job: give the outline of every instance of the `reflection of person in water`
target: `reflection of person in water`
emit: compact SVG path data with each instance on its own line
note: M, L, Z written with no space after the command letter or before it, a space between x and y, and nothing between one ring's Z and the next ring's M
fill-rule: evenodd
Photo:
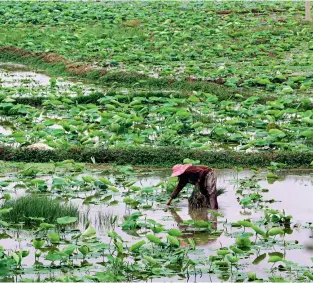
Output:
M172 177L179 177L179 182L176 188L173 192L170 198L166 204L170 205L172 200L176 198L182 189L189 183L195 185L197 189L199 189L201 194L207 199L206 206L210 206L211 209L218 209L216 182L217 179L214 170L206 166L194 166L191 164L178 164L173 167L173 172Z
M180 238L182 239L182 245L184 245L184 241L183 239L193 238L196 244L205 244L216 241L217 237L212 235L212 233L205 232L199 231L192 231L185 229L189 226L183 223L183 220L174 209L170 209L170 211L175 221L183 234ZM216 230L217 228L217 216L212 214L211 214L209 219L208 213L208 209L206 208L201 208L193 209L189 207L189 211L188 212L191 218L195 221L201 221L211 222L211 227Z

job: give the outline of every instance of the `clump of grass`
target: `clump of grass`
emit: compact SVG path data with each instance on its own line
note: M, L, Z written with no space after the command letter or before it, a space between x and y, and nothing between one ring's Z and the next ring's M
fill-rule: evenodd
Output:
M97 217L96 215L95 223L99 226L97 227L102 227L108 230L114 230L117 224L116 214L115 216L112 211L108 211L102 212L104 211L99 211Z
M117 224L117 215L113 214L113 212L109 210L108 210L103 211L101 210L96 212L90 213L90 211L85 212L80 215L80 222L82 226L86 226L86 223L89 222L95 227L100 230L113 230L116 228Z
M141 23L141 21L137 19L129 19L131 20L127 20L123 22L123 25L129 27L138 27Z
M30 195L26 195L14 200L7 201L2 205L1 209L8 208L13 208L10 212L1 216L2 219L11 223L17 223L24 222L26 226L30 226L34 222L34 218L44 218L44 222L55 224L57 218L67 216L75 217L79 217L79 211L77 207L73 205L69 204L65 204L60 201L46 196Z
M193 209L206 207L210 208L210 205L206 197L198 190L196 190L194 189L191 195L188 200L189 204L189 207ZM225 193L225 189L223 188L218 188L217 191L217 196L221 196L220 195Z

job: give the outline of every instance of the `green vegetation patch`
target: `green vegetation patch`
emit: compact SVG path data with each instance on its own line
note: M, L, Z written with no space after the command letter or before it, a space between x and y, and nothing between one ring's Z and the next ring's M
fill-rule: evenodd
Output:
M173 147L154 148L148 147L140 147L133 149L122 148L116 149L94 148L95 149L74 147L67 150L35 150L5 147L0 149L0 160L22 162L47 162L47 160L60 161L68 159L72 159L78 162L85 162L89 163L93 160L97 163L113 163L121 165L142 165L156 167L169 167L181 162L184 158L188 157L194 160L200 160L202 164L207 164L212 167L217 168L231 168L237 166L245 167L249 168L254 167L265 167L270 165L271 161L287 164L289 168L302 168L310 167L310 164L313 159L313 152L309 151L299 152L297 151L293 152L289 151L253 152L217 151L208 151L192 150Z
M141 1L124 1L99 3L63 2L56 3L23 1L24 2L4 2L1 8L0 46L17 47L33 53L50 55L46 59L59 63L63 73L67 68L65 62L74 62L80 64L75 72L80 72L85 64L104 69L109 73L117 73L111 77L114 81L122 80L126 83L140 82L149 76L167 79L152 82L162 84L181 79L193 82L199 80L218 83L227 86L231 89L252 88L254 93L258 88L262 91L275 92L297 91L304 93L310 92L312 84L310 53L312 49L311 35L312 26L304 22L304 6L303 2L287 1L282 2L268 1L241 1L231 2L195 1L184 2L178 1L159 1L146 3ZM90 77L99 77L99 72L90 72ZM106 82L110 81L110 76L103 76ZM121 72L126 72L124 79Z
M23 49L18 49L6 47L0 51L0 61L5 62L12 62L21 63L38 70L42 70L52 76L61 76L76 79L78 78L86 82L98 84L102 86L109 86L114 83L116 87L127 87L131 88L135 86L147 89L161 89L178 90L186 92L198 91L202 91L215 94L222 99L226 99L232 97L236 94L240 94L247 98L252 95L250 92L239 89L235 89L212 82L193 81L162 78L153 78L146 75L133 72L128 73L124 71L113 70L109 72L102 69L89 70L91 69L85 67L84 71L78 71L83 68L79 65L74 68L72 63L58 62L46 60L47 54L38 54L28 52L24 53ZM96 103L98 98L90 96L92 97L80 98L79 97L78 102L87 102ZM35 99L31 97L28 101L26 97L27 104L34 105L40 105L40 98Z
M28 195L17 198L17 199L5 201L0 210L1 214L1 219L14 224L22 223L26 226L29 226L36 222L56 223L57 218L61 218L66 216L73 217L79 217L79 211L77 207L72 204L65 204L58 200L47 196L43 196L32 194L33 195Z

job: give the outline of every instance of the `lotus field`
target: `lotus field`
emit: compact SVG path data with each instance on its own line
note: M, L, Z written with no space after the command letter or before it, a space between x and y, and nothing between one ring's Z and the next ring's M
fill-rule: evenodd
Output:
M313 281L313 210L312 206L313 126L313 38L313 24L308 18L308 2L300 1L85 1L3 1L0 8L0 282L186 282ZM190 205L196 191L190 183L170 205L165 205L179 180L171 176L171 167L178 163L216 167L219 210Z

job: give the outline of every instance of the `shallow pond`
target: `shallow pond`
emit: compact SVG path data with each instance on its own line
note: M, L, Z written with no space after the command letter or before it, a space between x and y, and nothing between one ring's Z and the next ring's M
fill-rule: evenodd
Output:
M46 75L34 72L28 70L26 66L17 64L13 64L7 63L9 64L0 63L0 79L2 87L19 87L23 85L26 86L34 86L38 85L47 86L50 84L50 77Z
M12 132L14 127L12 123L3 121L0 121L0 135L10 135Z
M252 177L253 173L249 171L237 172L233 170L217 170L218 180L218 188L222 188L227 191L219 197L220 216L212 216L207 209L189 209L187 198L193 188L186 189L182 195L171 207L167 207L163 201L146 201L152 207L145 209L139 209L143 215L144 219L151 219L163 225L167 229L177 228L184 234L180 237L181 247L188 246L187 238L194 239L197 249L190 252L190 259L207 261L209 256L215 254L218 249L235 244L236 237L243 228L233 227L229 224L245 219L249 219L256 223L264 217L264 210L269 207L273 209L282 210L293 216L291 224L292 234L284 235L284 245L279 239L268 245L264 242L260 245L260 249L256 256L252 253L241 260L240 272L245 272L254 271L258 278L266 278L270 271L273 264L264 260L258 265L250 264L259 254L272 252L281 253L285 260L296 262L299 266L311 266L311 258L313 254L311 248L312 242L311 231L308 227L312 221L313 209L311 202L313 197L312 176L312 171L283 171L278 174L279 179L272 184L268 183L265 172L257 174L259 179L256 183L260 185L264 192L264 206L246 207L239 203L239 197L238 190L240 181L247 180ZM115 203L111 205L98 203L92 204L82 204L82 200L74 197L71 201L79 206L80 212L88 212L87 218L96 229L98 239L105 244L111 241L106 231L114 229L122 238L128 246L144 238L148 231L144 229L134 230L126 230L121 227L124 217L138 211L131 208L123 202L127 189L119 186L119 193L115 193L113 197ZM15 279L26 278L50 278L64 274L60 270L31 271L32 264L35 260L35 251L31 245L31 241L34 237L31 231L14 232L9 229L5 229L10 238L0 240L0 245L9 250L17 250L22 249L32 251L23 265L29 271ZM170 172L166 170L151 172L147 175L142 173L130 178L137 181L132 185L143 188L157 187L160 182L167 181ZM184 223L191 219L198 221L210 221L212 225L221 235L217 236L211 231L193 231ZM209 265L204 263L201 276L196 274L196 282L221 279L215 274L209 274L205 272ZM22 189L12 191L12 187L17 183L12 183L6 190L18 197L26 192ZM118 218L117 225L110 226L107 219L116 215ZM65 274L82 275L80 270L67 270ZM86 219L80 221L78 227L82 232L86 224ZM46 180L50 186L52 182L51 177L43 176L39 178ZM77 194L85 198L93 194L89 192ZM115 175L108 175L110 181L115 182ZM92 172L92 176L98 176L103 174L99 172ZM96 260L91 257L88 261L96 265ZM239 272L235 277L228 278L230 280L241 277ZM166 278L158 277L155 281L166 280ZM171 276L172 280L181 280L180 278ZM49 261L43 260L44 264L48 265ZM161 235L165 235L162 231Z
M285 95L283 102L278 99L265 104L256 96L247 99L233 100L221 100L216 95L197 92L193 94L188 91L173 91L166 89L144 89L137 83L125 89L114 82L103 85L95 85L72 81L68 81L61 78L51 77L28 70L24 66L8 64L4 66L0 64L0 97L2 101L0 105L0 114L14 124L19 130L29 133L22 137L15 135L3 135L0 139L6 144L13 144L17 146L35 141L48 144L52 149L66 145L110 146L130 148L137 145L158 146L165 146L172 145L203 150L224 150L252 152L261 150L282 149L302 150L312 147L306 138L309 120L304 123L303 118L306 110L301 99L293 94ZM279 107L286 109L292 108L292 114L286 113L277 117L270 118L262 113L273 115L272 109ZM275 129L270 129L272 119L281 130ZM81 98L90 94L94 94L85 99ZM52 124L59 129L51 128ZM73 97L81 97L74 101ZM187 100L187 94L192 96Z
M32 71L25 65L10 63L0 63L0 90L10 90L10 94L14 89L13 97L47 96L52 93L55 95L63 95L71 97L79 95L87 95L94 91L100 91L101 88L91 85L84 84L78 81L70 80L66 80L61 77L53 78L43 73Z

